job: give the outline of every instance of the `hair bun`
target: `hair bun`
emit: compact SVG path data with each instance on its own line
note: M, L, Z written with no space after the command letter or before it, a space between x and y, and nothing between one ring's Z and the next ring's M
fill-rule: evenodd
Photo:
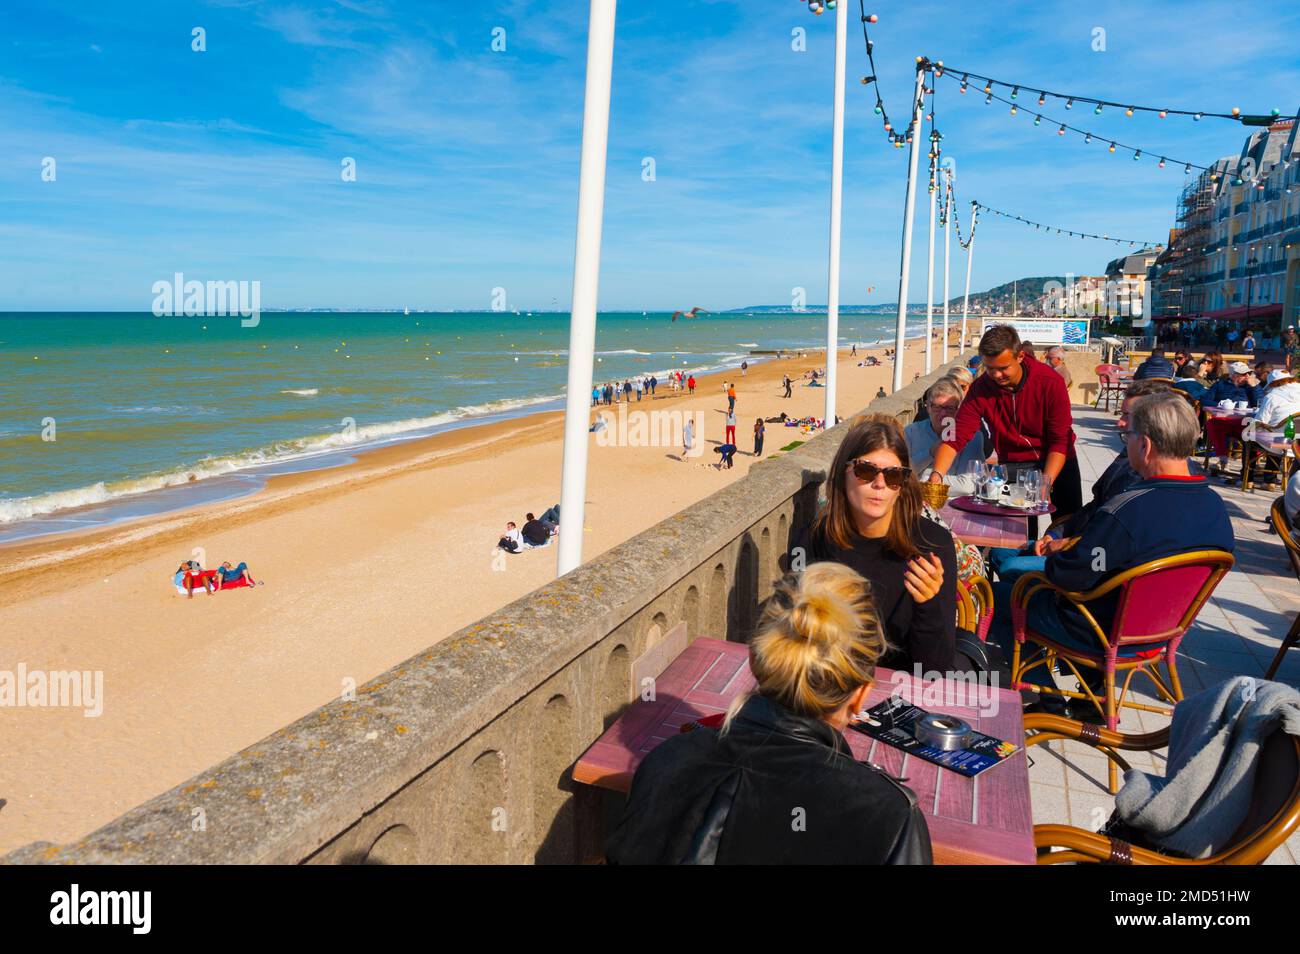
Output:
M853 608L833 592L824 589L801 593L791 612L791 622L796 633L804 639L813 643L824 642L833 632L856 629L857 621Z

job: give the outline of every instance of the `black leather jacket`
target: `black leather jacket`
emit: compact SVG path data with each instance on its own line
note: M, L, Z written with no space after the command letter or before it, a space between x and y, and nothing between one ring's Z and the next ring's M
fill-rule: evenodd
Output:
M607 842L609 863L642 864L931 864L929 831L912 792L878 769L854 760L843 737L824 721L798 716L761 696L748 699L725 735L705 727L668 739L648 755L637 770L622 821Z

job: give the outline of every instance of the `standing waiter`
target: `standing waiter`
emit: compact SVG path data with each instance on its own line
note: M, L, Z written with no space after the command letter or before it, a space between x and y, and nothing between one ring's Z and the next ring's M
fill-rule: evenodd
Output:
M977 347L985 370L971 386L942 445L935 448L932 482L940 482L968 441L979 434L982 420L990 427L999 463L1007 467L1009 480L1014 480L1018 472L1027 468L1040 469L1051 482L1051 501L1058 517L1078 511L1082 505L1081 477L1074 447L1075 439L1068 390L1063 378L1050 367L1023 353L1016 329L1008 325L997 325L986 331Z

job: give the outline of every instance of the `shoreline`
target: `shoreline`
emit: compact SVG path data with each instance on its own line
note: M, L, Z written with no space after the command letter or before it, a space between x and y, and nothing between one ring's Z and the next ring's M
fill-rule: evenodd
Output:
M371 441L324 449L299 456L252 465L230 472L72 507L65 507L0 526L0 583L2 587L9 555L41 543L71 541L156 520L179 519L204 508L241 501L293 484L293 479L323 472L362 468L364 459L379 452L407 445L423 445L443 449L431 444L435 439L462 432L486 432L497 425L564 414L563 408L541 407L565 400L561 397L538 399L520 398L521 404L510 410L463 418L422 433L418 427L406 435L392 435ZM798 354L825 355L824 345L774 352L751 353L748 359L751 371L776 360L796 360ZM83 522L86 526L41 530L10 537L6 534L32 525ZM740 370L738 365L695 373L699 383L734 374ZM887 343L859 346L859 355L873 354L882 359ZM124 514L86 521L82 518L106 509ZM188 498L169 505L165 499L184 494ZM189 469L202 469L200 463L178 467L176 473ZM925 339L924 333L904 339L908 344ZM463 440L473 444L479 435L466 433ZM680 396L667 390L655 398ZM846 356L852 345L840 351ZM76 493L76 488L58 493Z

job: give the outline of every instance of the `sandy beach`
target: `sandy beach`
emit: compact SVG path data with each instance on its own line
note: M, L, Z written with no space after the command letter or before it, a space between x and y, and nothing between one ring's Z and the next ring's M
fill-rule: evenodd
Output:
M0 717L0 852L36 840L69 842L474 621L554 578L555 547L502 557L494 547L506 523L559 502L563 417L548 413L460 430L367 452L347 467L275 478L257 495L98 530L0 546L0 669L103 671L103 714L88 719L81 709L41 707L3 708ZM561 533L584 533L583 559L590 559L747 473L755 417L822 415L825 391L803 385L802 373L821 364L820 352L805 357L766 361L739 372L702 377L693 398L660 387L654 400L633 401L631 410L669 410L703 414L705 452L679 461L680 446L603 446L592 436L585 528L562 525ZM188 599L175 594L170 575L197 550L205 566L244 561L265 586ZM841 417L864 408L889 381L891 365L861 369L845 350L838 361ZM712 447L723 438L724 379L736 382L739 453L731 470L718 470ZM765 454L807 435L769 423ZM905 382L924 367L923 342L912 341L905 358ZM781 398L781 375L794 377L793 398Z

